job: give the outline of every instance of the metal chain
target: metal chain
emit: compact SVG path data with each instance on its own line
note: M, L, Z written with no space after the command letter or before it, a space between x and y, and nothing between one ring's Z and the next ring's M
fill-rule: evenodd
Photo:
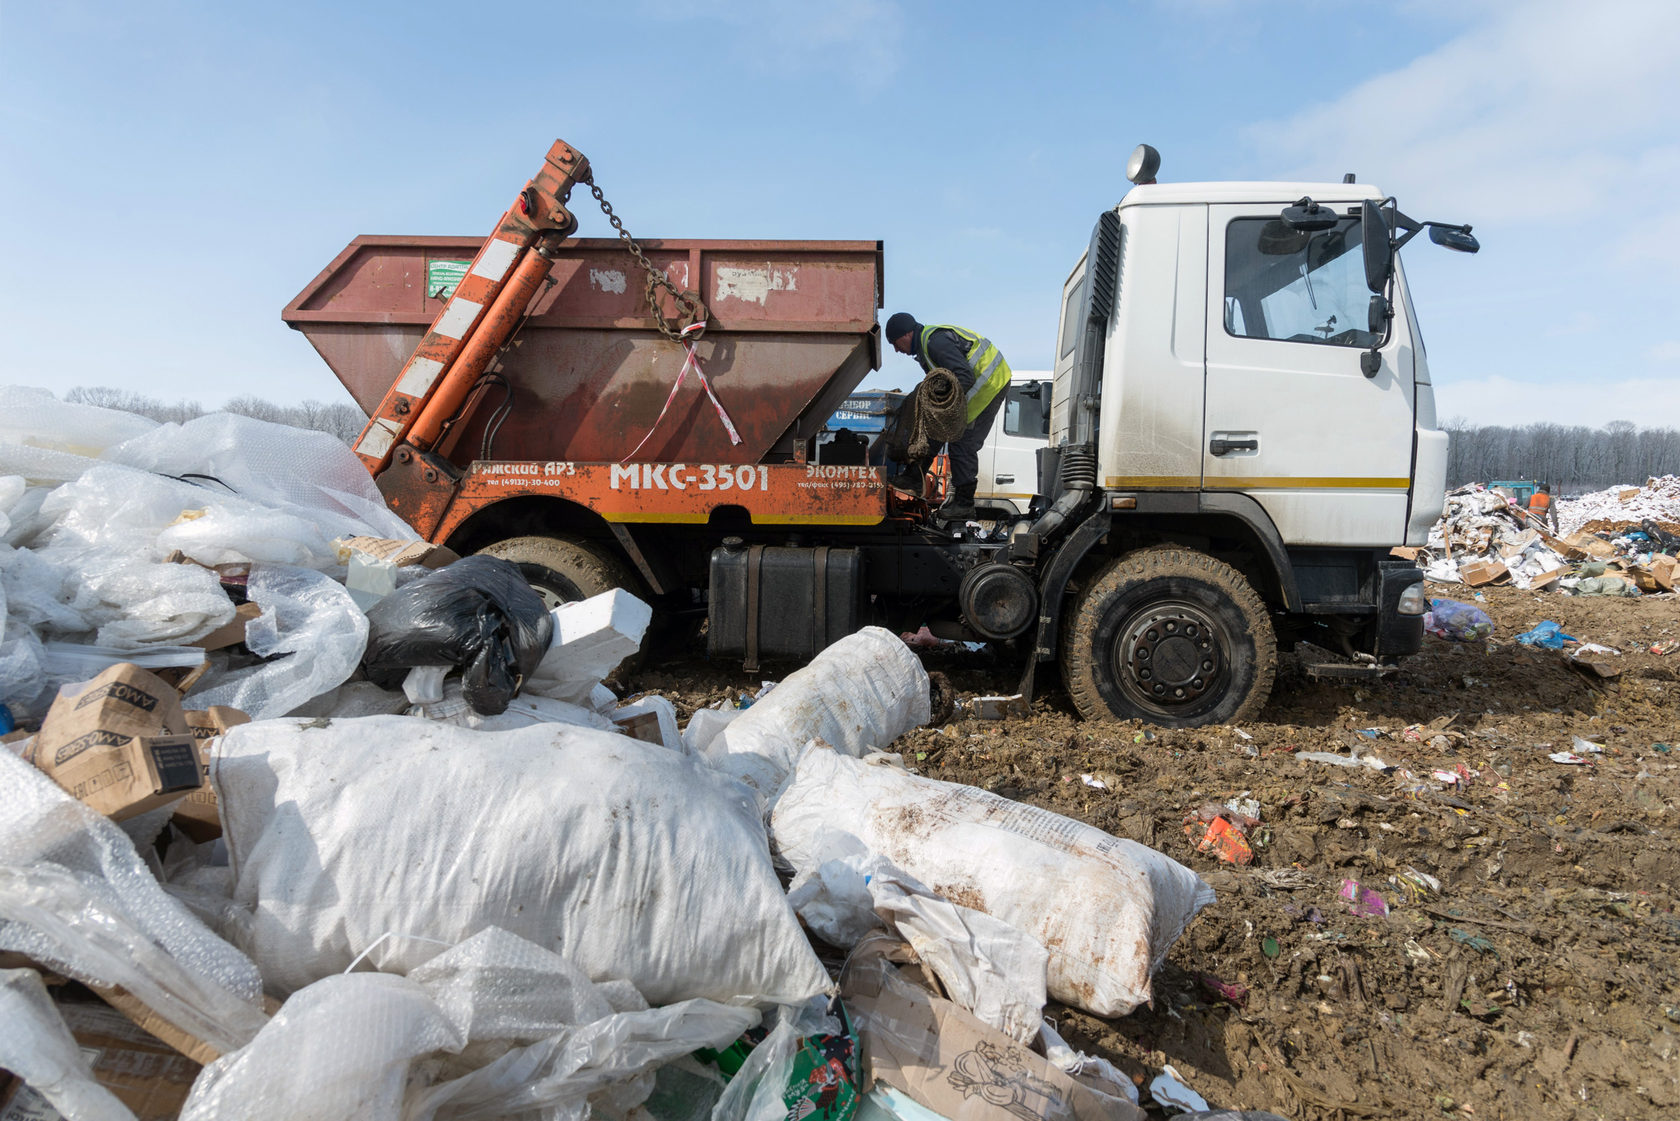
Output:
M704 327L684 335L684 330L697 323L705 323L708 318L707 307L694 293L678 289L663 272L652 265L605 198L601 188L591 181L590 190L607 218L638 264L646 273L646 300L660 332L673 341L695 342L704 332ZM662 287L683 312L674 322L664 314L660 305L659 291Z

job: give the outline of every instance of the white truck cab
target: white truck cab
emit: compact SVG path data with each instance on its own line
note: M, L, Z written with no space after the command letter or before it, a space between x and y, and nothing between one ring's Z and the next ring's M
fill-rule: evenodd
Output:
M1026 515L1036 492L1038 452L1049 440L1052 387L1050 375L1044 372L1014 371L1003 407L999 409L980 454L975 503L987 516L1010 518Z
M1096 410L1101 484L1106 489L1125 491L1209 491L1245 495L1257 503L1286 545L1339 547L1422 544L1442 509L1448 437L1437 428L1432 386L1401 269L1395 267L1393 317L1372 331L1361 237L1361 214L1384 197L1371 185L1257 182L1138 185L1117 206L1121 285L1105 339L1099 402L1071 393L1089 257L1081 259L1065 284L1051 442L1067 440L1077 409ZM1329 230L1293 231L1278 215L1303 196L1336 216ZM1373 376L1361 370L1361 356L1374 348L1381 364Z
M1056 660L1079 712L1184 726L1252 718L1270 691L1277 652L1305 639L1347 660L1308 668L1330 676L1380 675L1422 644L1422 574L1391 547L1424 542L1443 505L1448 438L1437 426L1431 381L1398 250L1425 228L1438 245L1470 253L1479 248L1468 227L1412 220L1369 184L1285 182L1157 184L1158 155L1145 144L1132 155L1133 189L1096 223L1088 248L1064 283L1047 451L1039 483L1039 519L1015 536L1003 560L1039 567L1036 661ZM986 590L1001 603L1005 576L991 568ZM971 616L988 605L971 594Z

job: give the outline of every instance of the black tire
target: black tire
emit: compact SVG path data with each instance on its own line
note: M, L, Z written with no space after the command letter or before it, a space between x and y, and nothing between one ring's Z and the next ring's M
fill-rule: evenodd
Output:
M1172 729L1253 720L1269 698L1276 668L1277 645L1266 606L1246 579L1228 564L1189 549L1152 548L1115 559L1091 581L1072 607L1063 634L1060 663L1064 682L1077 710L1085 719L1136 719Z
M563 537L525 536L502 540L479 551L483 554L498 557L514 563L550 608L569 602L578 602L619 586L645 599L646 594L633 574L616 558L581 541Z

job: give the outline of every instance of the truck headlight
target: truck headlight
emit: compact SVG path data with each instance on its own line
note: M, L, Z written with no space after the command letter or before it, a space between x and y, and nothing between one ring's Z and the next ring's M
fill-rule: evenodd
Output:
M1414 616L1424 614L1429 608L1428 600L1425 595L1424 584L1420 582L1407 587L1401 594L1397 603L1397 614Z

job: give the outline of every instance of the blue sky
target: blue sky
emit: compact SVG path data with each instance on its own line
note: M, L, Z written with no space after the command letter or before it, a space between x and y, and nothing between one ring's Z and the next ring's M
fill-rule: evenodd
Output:
M279 311L351 237L363 233L484 234L556 136L584 151L618 211L638 236L884 239L888 309L970 326L996 339L1017 370L1049 367L1060 288L1098 213L1123 195L1125 157L1139 140L1163 151L1162 180L1336 178L1349 169L1393 193L1413 216L1473 223L1484 251L1470 258L1418 241L1405 253L1444 417L1680 425L1680 20L1672 0L1581 3L1416 0L1380 5L1347 0L1167 0L1049 5L861 0L622 0L609 4L475 7L421 2L258 5L157 0L58 3L0 8L0 301L9 345L0 381L47 386L110 385L211 406L246 393L287 401L348 399L306 341L280 323ZM890 354L876 384L907 381L909 360ZM585 236L611 232L591 207L579 207Z

